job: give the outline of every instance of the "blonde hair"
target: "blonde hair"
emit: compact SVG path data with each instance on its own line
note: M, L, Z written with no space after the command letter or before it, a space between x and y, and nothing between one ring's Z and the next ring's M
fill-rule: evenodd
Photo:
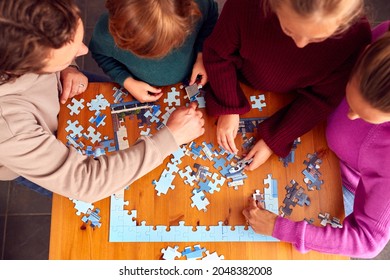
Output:
M337 15L342 9L342 4L346 5L352 0L264 0L264 11L267 15L270 11L274 12L283 5L287 5L297 14L303 17L310 17L316 13L320 13L323 17ZM337 30L333 35L340 34L347 30L358 20L365 14L364 0L357 0L356 4L349 9L349 11L345 16L342 23Z
M180 47L184 42L188 35L192 32L195 25L201 14L197 5L194 1L188 0L107 0L106 7L109 12L109 30L119 48L129 51L140 57L151 58L161 58L168 54L172 49Z
M384 112L389 113L390 111L390 31L366 48L359 58L351 74L350 80L354 79L357 83L360 91L364 99L373 107Z

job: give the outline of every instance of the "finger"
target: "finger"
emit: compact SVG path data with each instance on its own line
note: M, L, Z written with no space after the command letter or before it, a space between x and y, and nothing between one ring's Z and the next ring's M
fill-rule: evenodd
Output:
M152 94L158 94L162 93L162 89L156 88L149 85L148 86L146 90Z
M205 121L204 118L200 118L200 123L202 127L205 125Z
M81 83L76 81L72 81L71 91L70 92L69 96L70 98L74 96L76 96L79 91L79 89L82 85L83 86L85 85Z
M256 204L256 205L259 209L264 210L264 202L260 201L259 200Z
M82 82L78 84L77 89L77 93L74 95L77 95L84 92L87 88L87 85L84 83Z
M248 221L249 218L249 213L247 209L245 207L242 212L242 213Z
M227 135L223 134L222 136L221 134L221 145L224 149L230 153L234 153L233 152L230 147L228 143L227 137L228 139Z
M195 116L201 119L203 119L203 113L200 111L196 111L195 114Z
M198 103L196 102L191 102L189 107L194 108L192 109L196 110L198 106Z
M191 76L190 80L189 85L191 85L195 83L198 75L199 74L193 71L191 75Z
M253 170L254 170L260 166L262 164L257 159L255 156L252 162L252 163L247 166L246 165L246 170L252 171Z
M202 75L201 78L202 76L200 83L198 84L203 86L207 83L208 79L208 78L206 74L202 74Z
M150 94L147 94L143 99L144 101L142 102L153 102L159 99L163 94L163 92L160 93L152 95Z
M81 93L85 92L88 87L88 79L84 79L84 81L82 81L80 85L79 90L78 92Z
M252 198L254 197L250 197L248 198L249 208L257 208L257 203L255 199Z
M71 91L72 85L72 81L67 79L66 79L62 81L62 89L61 100L60 100L62 104L65 104L67 100L69 97Z
M233 133L228 136L230 137L227 137L227 141L231 151L235 154L238 152L238 149L236 148L235 141L234 133Z

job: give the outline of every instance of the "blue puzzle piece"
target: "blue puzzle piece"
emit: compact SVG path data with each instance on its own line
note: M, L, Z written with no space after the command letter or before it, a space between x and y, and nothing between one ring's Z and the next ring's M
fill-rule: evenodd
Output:
M99 222L101 218L99 215L101 209L97 208L93 211L92 211L89 209L88 208L87 215L89 216L86 216L82 217L82 221L85 223L86 223L90 222L90 226L93 228L97 227L99 228L101 227L101 223Z
M203 252L207 250L199 245L194 245L194 250L191 249L191 247L186 247L184 251L182 251L182 255L186 257L187 260L196 259L202 258L203 256Z

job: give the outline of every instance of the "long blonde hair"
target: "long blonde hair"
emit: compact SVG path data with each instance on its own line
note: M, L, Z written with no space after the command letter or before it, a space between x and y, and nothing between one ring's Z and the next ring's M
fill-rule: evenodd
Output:
M274 12L283 5L287 5L297 14L303 17L309 17L319 12L323 17L329 16L333 16L338 14L344 5L348 5L351 0L264 0L264 11L267 15L270 12ZM347 30L358 20L365 15L365 11L364 0L356 0L356 1L349 11L345 16L342 21L342 23L337 30L333 35L336 35L342 33Z
M187 37L192 31L198 19L201 15L197 4L191 0L106 0L106 7L109 12L109 29L118 47L131 52L138 56L148 58L160 58L165 56L173 49L181 46Z

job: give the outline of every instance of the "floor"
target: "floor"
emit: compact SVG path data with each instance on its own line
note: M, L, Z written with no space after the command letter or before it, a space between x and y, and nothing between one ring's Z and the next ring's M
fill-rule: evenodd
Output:
M51 211L51 199L36 193L18 185L13 182L0 181L0 259L9 260L44 260L48 259L50 233ZM82 12L83 21L85 26L85 42L88 43L95 23L100 15L104 10L104 0L76 0ZM374 27L378 23L389 18L390 10L390 2L387 0L369 0L370 16ZM77 60L80 66L80 68L97 73L102 73L89 54ZM390 242L380 255L376 259L390 260ZM218 3L223 3L227 0L219 0Z

